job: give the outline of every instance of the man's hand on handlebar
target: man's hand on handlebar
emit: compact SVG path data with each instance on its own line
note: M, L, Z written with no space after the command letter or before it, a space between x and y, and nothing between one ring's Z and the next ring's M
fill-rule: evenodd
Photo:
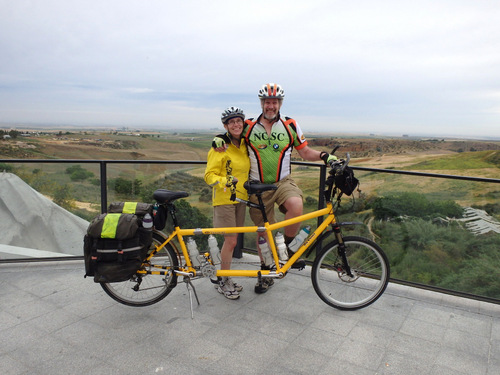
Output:
M335 175L343 173L350 161L350 156L348 152L345 159L340 159L336 158L336 159L329 162L328 165L330 166L331 170L330 169L330 174L335 174Z
M333 166L333 163L339 159L334 155L328 153L324 151L320 153L320 157L324 162L327 165Z

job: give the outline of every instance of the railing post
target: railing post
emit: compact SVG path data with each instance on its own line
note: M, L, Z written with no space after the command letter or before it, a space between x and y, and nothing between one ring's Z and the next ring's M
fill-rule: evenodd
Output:
M320 168L320 173L319 190L318 205L318 209L321 209L325 207L325 198L324 194L326 181L326 165L321 165ZM318 226L323 221L323 217L319 217L318 220Z
M105 161L101 160L99 164L100 164L100 177L101 199L101 213L103 213L107 212L107 170L106 168L107 166Z

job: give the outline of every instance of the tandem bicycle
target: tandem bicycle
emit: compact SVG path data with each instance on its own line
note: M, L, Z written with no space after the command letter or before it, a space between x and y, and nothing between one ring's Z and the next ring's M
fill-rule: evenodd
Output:
M158 230L153 230L153 241L149 254L135 274L127 281L112 283L100 283L105 292L116 301L129 306L147 306L158 302L163 299L177 286L178 278L182 277L188 289L191 303L191 314L193 314L192 289L199 305L199 301L191 280L204 277L210 279L214 284L219 277L245 277L256 278L260 281L266 278L281 279L286 276L294 263L303 255L307 257L317 248L315 257L311 267L312 284L316 293L326 304L341 310L356 310L372 304L384 293L389 280L390 268L387 256L377 244L368 238L357 236L344 236L341 229L345 225L362 224L355 222L339 222L335 213L335 204L339 204L343 194L338 182L340 177L348 172L349 154L345 159L340 159L330 164L329 173L323 193L325 198L325 207L298 217L270 224L267 220L261 196L264 191L276 189L275 185L248 182L244 184L250 196L256 195L258 203L238 199L250 207L260 209L265 220L264 226L250 226L227 228L181 228L176 215L175 200L189 196L188 192L162 189L156 190L153 196L158 205L164 206L173 223L173 231L168 234ZM190 236L223 234L227 233L266 233L274 264L269 270L255 269L241 269L219 270L208 251L200 256L196 262L191 258L185 240ZM280 260L274 238L272 233L289 225L323 216L322 222L312 231L293 255L286 261Z

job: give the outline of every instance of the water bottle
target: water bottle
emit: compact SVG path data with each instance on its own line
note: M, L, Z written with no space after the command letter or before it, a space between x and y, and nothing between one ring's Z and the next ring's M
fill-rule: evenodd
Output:
M217 240L214 235L209 235L208 240L208 244L211 257L213 264L219 264L221 263L220 252L218 246Z
M283 234L281 232L277 232L275 236L275 240L279 258L280 260L285 262L288 260L288 256L287 247L285 243Z
M200 266L199 253L196 243L192 237L190 237L187 241L187 247L191 260L193 267Z
M260 249L264 264L267 266L271 266L273 262L273 258L268 244L266 240L263 236L260 236L258 242L259 249Z
M147 229L148 230L152 230L153 224L153 220L150 214L148 213L146 213L143 218L142 223L143 228Z
M310 226L307 226L300 230L300 231L297 235L288 246L288 249L295 253L309 235L311 228Z

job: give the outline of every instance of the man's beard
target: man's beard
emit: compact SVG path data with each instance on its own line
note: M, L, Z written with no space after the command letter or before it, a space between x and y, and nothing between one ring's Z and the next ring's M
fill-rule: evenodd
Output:
M277 112L273 114L272 117L269 117L265 112L264 114L264 118L269 121L272 121L273 122L277 120L279 115L279 112Z

